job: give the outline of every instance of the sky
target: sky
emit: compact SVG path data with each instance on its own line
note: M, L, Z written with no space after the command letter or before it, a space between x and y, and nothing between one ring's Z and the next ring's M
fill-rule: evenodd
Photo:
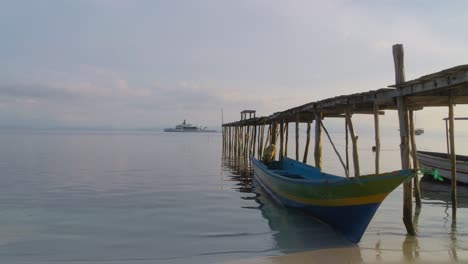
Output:
M392 45L398 43L404 44L406 75L407 80L455 66L468 63L468 36L463 29L468 23L468 1L369 1L235 0L173 0L169 1L147 0L40 0L0 0L0 128L111 128L115 129L158 128L173 126L185 119L194 124L213 127L220 125L222 108L225 122L237 121L243 109L255 109L260 117L320 99L382 88L394 83ZM421 123L430 122L434 115L446 116L447 108L434 108L417 114ZM462 115L464 109L456 106L455 114ZM444 127L442 121L437 126Z

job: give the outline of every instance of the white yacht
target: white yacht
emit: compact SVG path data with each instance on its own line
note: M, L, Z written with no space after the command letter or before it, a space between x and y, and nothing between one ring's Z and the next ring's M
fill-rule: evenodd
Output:
M183 123L176 125L176 127L174 128L166 128L165 127L164 132L216 132L216 130L210 130L205 127L204 128L196 126L186 123L186 120L184 120Z

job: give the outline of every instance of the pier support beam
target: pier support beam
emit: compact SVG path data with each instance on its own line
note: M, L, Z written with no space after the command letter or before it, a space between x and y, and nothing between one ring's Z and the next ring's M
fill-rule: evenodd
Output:
M353 157L354 173L355 177L361 176L360 175L359 158L357 144L357 137L355 134L353 125L351 117L350 111L351 110L347 109L346 110L345 116L352 143L353 149Z
M262 159L263 147L263 145L265 125L263 124L264 125L260 125L259 132L258 138L259 136L258 144L258 148L257 153L258 153L257 157L259 161L260 160Z
M317 112L316 114L315 112L315 147L314 151L315 165L318 169L322 170L322 132L321 128L322 120L322 114L321 112Z
M452 193L451 192L452 203L452 222L454 223L456 222L457 202L457 190L456 157L455 147L454 130L454 115L453 98L454 97L450 96L449 101L449 125L450 143L450 147L451 169L451 187Z
M284 131L285 129L285 137L284 152L284 156L287 157L288 155L288 145L289 129L289 123L287 122L285 122Z
M376 104L374 104L374 109L373 107L374 115L375 135L375 174L379 174L380 168L380 136L379 117L379 106Z
M310 141L310 135L311 125L311 121L308 121L307 124L306 141L304 152L303 159L303 163L307 163L308 152Z
M296 115L295 132L295 153L296 161L299 161L299 127L300 115L298 112Z
M417 148L415 136L414 117L413 110L410 110L409 113L410 131L411 153L411 157L413 161L413 168L419 168L419 162L417 156ZM416 174L413 179L414 193L415 200L416 204L416 208L420 208L421 206L421 197L420 193L419 176Z
M284 155L284 120L281 120L280 122L280 126L279 130L280 134L280 139L279 156L279 160L282 160Z
M402 169L409 169L409 152L408 129L408 117L406 99L402 95L397 98L397 103L400 132L400 149ZM413 209L412 206L412 181L408 181L403 184L404 195L403 193L403 220L408 234L412 236L416 234L412 218ZM397 85L405 82L404 58L403 45L399 44L393 45L393 52L395 71L395 82Z

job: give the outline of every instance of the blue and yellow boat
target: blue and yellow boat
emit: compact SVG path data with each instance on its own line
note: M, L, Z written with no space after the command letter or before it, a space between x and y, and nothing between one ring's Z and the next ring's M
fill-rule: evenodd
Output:
M342 177L321 172L318 168L287 158L274 162L268 166L251 156L251 159L255 177L263 188L275 199L286 206L300 208L306 210L341 233L349 240L354 243L359 243L369 223L380 205L387 195L402 183L416 175L416 171L404 170L375 175L369 175L351 178Z

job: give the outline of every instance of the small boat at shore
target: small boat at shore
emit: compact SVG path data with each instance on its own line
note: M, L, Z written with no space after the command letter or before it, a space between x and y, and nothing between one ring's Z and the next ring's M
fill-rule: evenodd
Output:
M417 171L403 170L375 175L371 175L349 178L323 173L317 168L285 157L280 161L275 161L269 166L251 156L252 165L254 172L254 176L267 193L280 203L290 207L296 207L307 211L317 218L328 224L353 243L359 243L369 223L383 200L391 192L402 183L416 175Z
M216 132L216 130L210 130L205 127L204 128L196 126L186 123L186 120L184 120L183 123L176 125L176 127L174 128L166 128L165 127L164 132L203 132L207 133L212 132Z
M420 167L426 170L437 170L439 176L447 180L451 180L451 170L452 172L451 164L451 160L449 154L445 153L434 152L424 151L417 151L417 157L419 161ZM468 156L456 155L456 164L457 182L468 184Z

